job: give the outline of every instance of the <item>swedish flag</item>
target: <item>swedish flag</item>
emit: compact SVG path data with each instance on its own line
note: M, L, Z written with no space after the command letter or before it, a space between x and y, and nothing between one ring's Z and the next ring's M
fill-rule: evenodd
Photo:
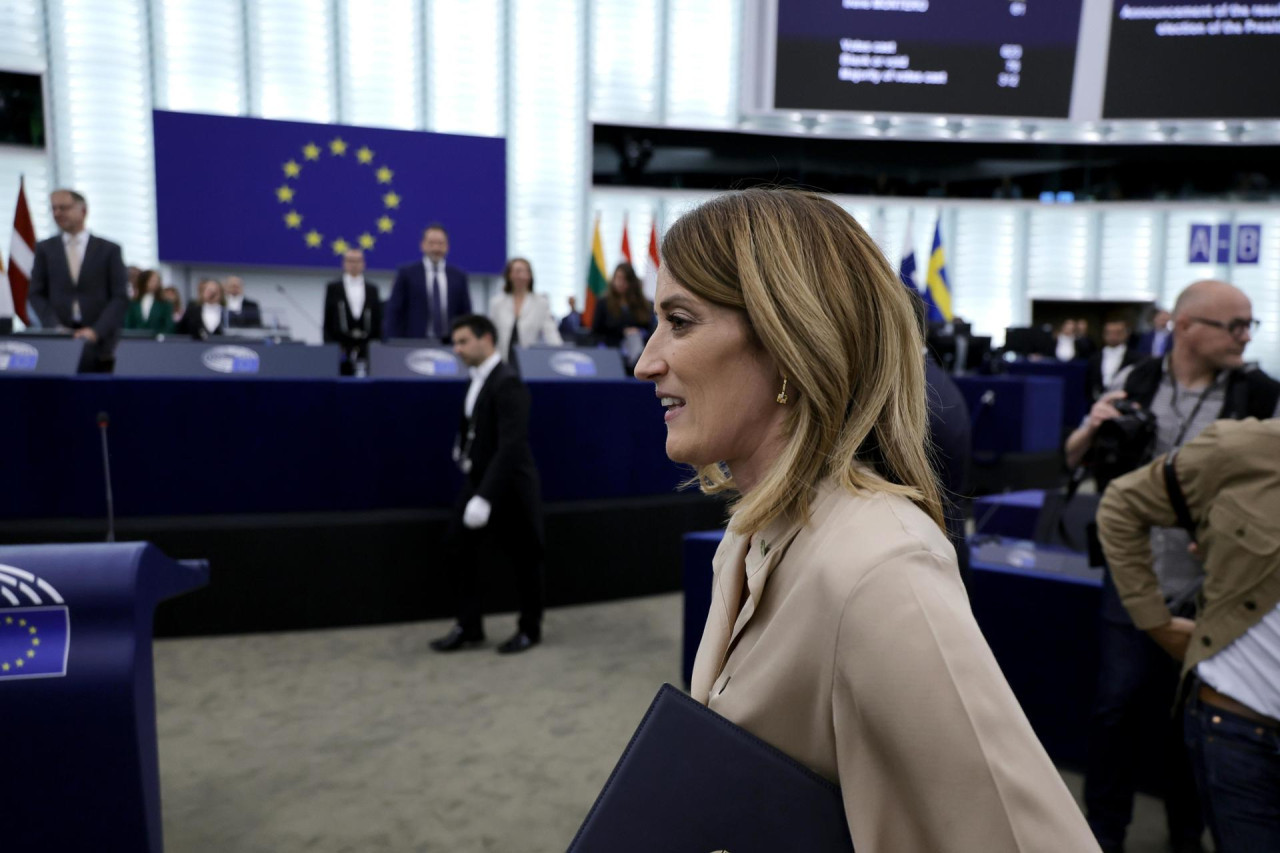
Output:
M934 236L926 277L926 285L923 295L928 311L928 321L933 322L952 322L953 316L950 287L947 278L944 251L941 234L941 214L939 214Z

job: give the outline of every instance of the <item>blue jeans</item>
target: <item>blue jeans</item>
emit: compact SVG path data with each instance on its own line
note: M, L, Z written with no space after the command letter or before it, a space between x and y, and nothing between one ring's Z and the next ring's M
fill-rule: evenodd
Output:
M1254 853L1258 851L1280 851L1280 730L1264 726L1202 702L1194 696L1186 704L1184 716L1185 739L1191 756L1204 816L1215 842L1217 853Z

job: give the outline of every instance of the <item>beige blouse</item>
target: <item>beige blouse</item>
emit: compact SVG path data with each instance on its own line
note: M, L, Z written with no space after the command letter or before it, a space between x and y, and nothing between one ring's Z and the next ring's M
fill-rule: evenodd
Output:
M829 482L820 485L807 525L780 520L749 540L729 531L715 556L712 603L692 676L692 697L840 785L857 853L924 853L928 851L1077 853L1099 851L1080 811L1030 727L973 618L950 543L932 521L909 500L883 494L851 495ZM744 582L748 596L738 613Z

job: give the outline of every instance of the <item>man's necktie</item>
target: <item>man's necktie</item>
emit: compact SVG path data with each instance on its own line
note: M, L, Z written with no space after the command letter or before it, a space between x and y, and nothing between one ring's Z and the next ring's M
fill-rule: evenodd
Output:
M437 338L443 338L445 334L445 326L442 314L441 289L443 276L439 274L438 266L433 265L430 293L431 328L433 336Z

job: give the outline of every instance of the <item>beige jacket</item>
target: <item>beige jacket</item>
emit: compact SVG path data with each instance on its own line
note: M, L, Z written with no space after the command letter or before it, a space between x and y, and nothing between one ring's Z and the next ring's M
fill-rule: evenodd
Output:
M715 556L712 603L691 681L693 697L841 786L854 845L858 853L1004 853L1010 851L1070 853L1099 851L1081 813L1029 725L974 620L956 566L954 550L934 523L908 500L883 494L852 495L827 482L820 486L807 525L778 521L750 540L728 532ZM744 582L748 596L738 613Z
M1221 650L1243 634L1280 602L1280 419L1250 420L1215 422L1179 450L1174 465L1191 516L1197 527L1197 538L1205 570L1202 604L1184 661L1184 676L1203 660ZM1110 483L1097 513L1098 531L1119 596L1138 628L1146 630L1167 624L1172 619L1152 568L1149 528L1177 525L1163 476L1163 456L1150 464Z

